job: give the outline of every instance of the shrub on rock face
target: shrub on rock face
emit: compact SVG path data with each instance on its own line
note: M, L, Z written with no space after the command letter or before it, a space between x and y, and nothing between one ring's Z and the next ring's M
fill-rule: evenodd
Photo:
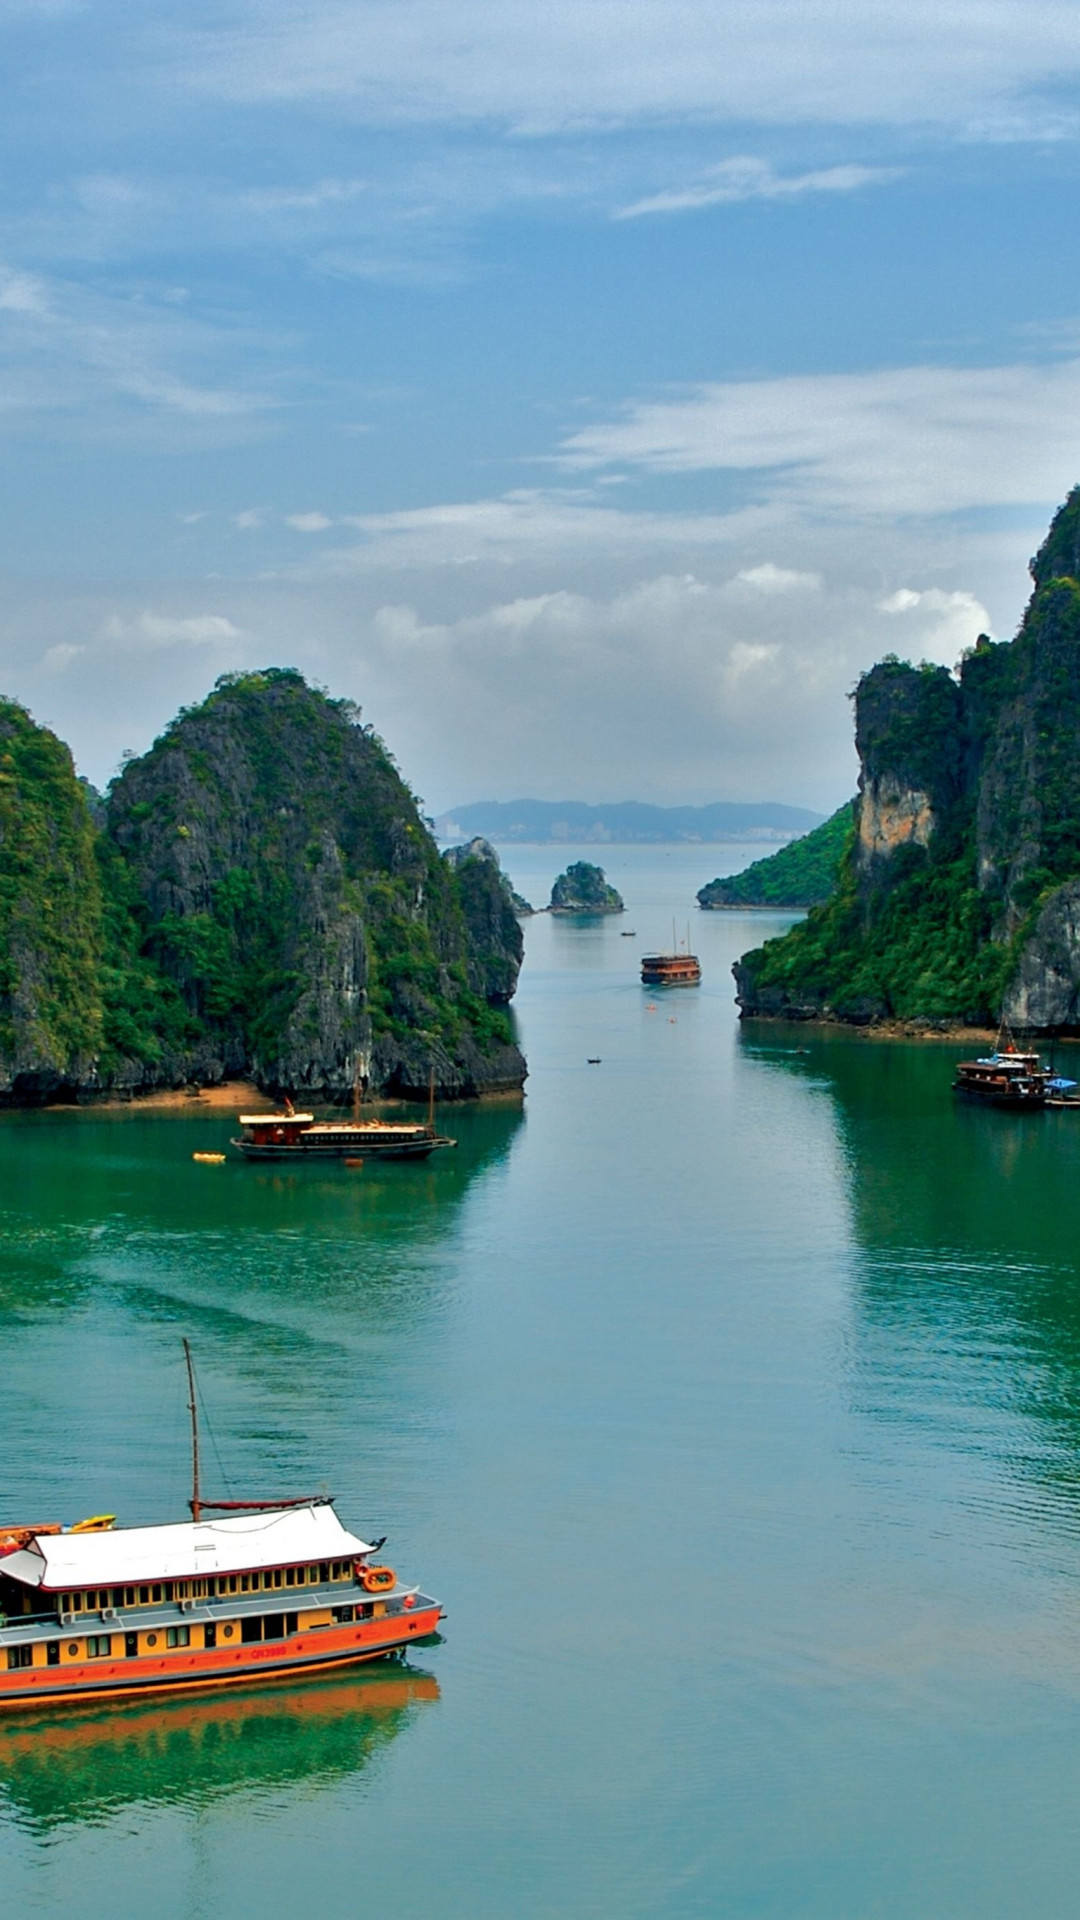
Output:
M571 865L556 880L552 888L550 910L554 912L595 914L624 911L624 903L617 891L607 883L602 868L582 860Z

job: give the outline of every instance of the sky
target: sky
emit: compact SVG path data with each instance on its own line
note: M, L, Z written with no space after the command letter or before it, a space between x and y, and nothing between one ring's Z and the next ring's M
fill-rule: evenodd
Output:
M883 652L952 665L980 631L1012 635L1030 589L1025 565L1080 470L1080 298L1075 231L1080 165L1080 19L1068 0L335 0L0 0L0 686L71 743L79 768L98 786L226 671L283 664L358 702L432 812L480 798L776 800L830 810L855 787L849 692Z

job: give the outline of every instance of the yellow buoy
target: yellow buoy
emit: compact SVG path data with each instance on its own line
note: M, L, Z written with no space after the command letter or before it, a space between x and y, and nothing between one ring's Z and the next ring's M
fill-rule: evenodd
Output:
M194 1152L192 1156L193 1161L205 1164L221 1164L225 1162L227 1156L223 1153L201 1152Z

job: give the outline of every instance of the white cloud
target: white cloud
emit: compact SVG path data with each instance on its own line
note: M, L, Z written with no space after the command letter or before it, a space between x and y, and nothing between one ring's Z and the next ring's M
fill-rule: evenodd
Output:
M0 267L0 310L15 314L45 316L49 314L49 305L43 283L38 277L30 274Z
M339 524L361 534L361 543L322 552L316 564L317 575L369 573L383 569L505 567L532 562L547 564L572 556L587 560L606 554L636 561L644 550L711 548L726 545L766 522L768 515L756 510L730 514L623 510L596 502L588 491L565 489L516 490L502 497L375 514L342 516Z
M910 657L929 659L950 667L956 664L964 650L972 646L980 634L988 632L992 625L989 611L973 593L964 590L952 591L932 587L919 591L901 587L877 602L878 611L899 621L904 653Z
M308 187L286 186L245 190L239 197L243 206L258 213L299 212L307 213L352 202L367 190L367 183L357 179L324 179Z
M324 531L334 524L331 518L319 511L311 511L286 517L286 524L298 531L306 534Z
M1042 133L1076 121L1066 95L1080 68L1075 8L1066 0L933 0L861 0L802 0L795 19L789 0L682 0L677 11L644 0L458 0L287 0L238 0L220 25L185 37L174 28L168 46L170 71L179 55L191 87L233 99L277 102L318 100L376 124L483 122L527 132L674 121L931 125L995 134Z
M759 593L768 595L813 592L820 590L822 583L821 576L816 573L780 567L772 562L765 562L751 568L744 569L737 573L731 585L749 587Z
M81 645L69 643L59 643L46 650L42 658L42 664L49 673L62 673L85 651Z
M245 531L257 530L261 527L265 516L261 509L249 508L237 512L233 517L233 523L238 530Z
M355 698L389 741L408 775L436 809L480 791L624 795L630 767L635 792L655 800L775 797L830 808L851 790L855 773L847 692L859 674L888 651L952 664L980 631L1011 632L1026 590L1025 563L1046 528L1043 513L1002 525L812 519L792 507L712 519L627 513L627 526L612 529L589 499L541 497L432 509L418 528L412 516L384 516L395 528L357 538L364 563L215 582L212 594L150 598L137 584L84 592L9 578L0 592L0 651L6 688L71 743L81 767L100 782L125 746L144 747L181 704L202 698L222 669L248 664L296 664L314 680ZM475 557L468 567L451 564L465 550Z
M629 403L613 421L591 425L565 439L562 456L566 467L583 471L613 466L667 473L725 470L762 474L757 492L813 510L865 514L933 514L973 508L1058 501L1076 478L1080 455L1076 424L1080 409L1080 359L1045 365L1009 365L986 368L911 367L892 370L709 384L673 399Z
M687 187L662 191L617 210L613 218L624 220L649 215L687 211L755 199L774 199L818 193L850 193L866 186L884 184L899 177L899 169L846 164L792 175L779 175L764 160L750 156L735 156L708 170L702 178Z
M687 573L660 573L608 595L560 589L498 601L454 619L426 619L411 602L378 607L353 646L335 648L335 665L361 696L409 767L420 768L424 792L464 796L480 783L490 791L593 792L613 795L627 786L626 767L635 768L634 786L657 798L773 794L834 805L855 783L849 707L844 695L855 676L896 641L873 593L843 578L834 588L820 578L810 590L822 603L812 621L799 594L750 593L732 597L730 583ZM928 617L915 634L923 654L936 621Z
M203 437L244 437L254 420L279 405L276 397L255 387L247 367L239 380L228 384L208 377L212 365L241 346L249 364L257 343L252 332L231 334L221 326L178 311L172 298L158 302L142 295L101 292L68 279L46 278L0 265L0 362L10 370L10 383L0 402L12 416L68 412L99 431L116 429L131 416L133 400L141 413L196 425Z
M111 615L101 624L101 637L122 647L140 650L182 645L230 648L247 637L227 616L216 614L181 616L161 615L145 609L136 616Z

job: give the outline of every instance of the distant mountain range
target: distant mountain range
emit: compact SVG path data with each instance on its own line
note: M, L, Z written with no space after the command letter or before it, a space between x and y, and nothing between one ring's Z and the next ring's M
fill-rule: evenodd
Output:
M822 823L821 813L778 803L715 802L704 806L667 807L630 801L605 805L523 799L508 802L480 801L448 811L434 821L435 834L443 841L465 840L480 835L496 843L569 844L781 842L803 834Z

